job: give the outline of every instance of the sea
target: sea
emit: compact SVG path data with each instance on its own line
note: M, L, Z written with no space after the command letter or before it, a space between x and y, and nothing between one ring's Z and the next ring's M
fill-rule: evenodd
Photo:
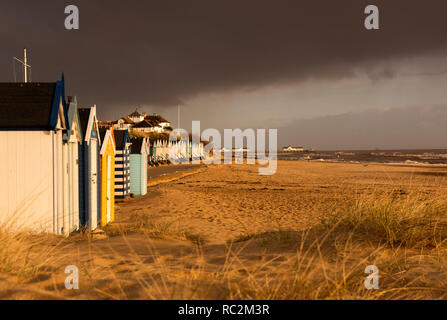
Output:
M316 161L338 162L349 163L368 163L391 164L425 165L447 165L447 149L439 149L435 150L370 150L348 151L334 150L336 151L318 151L290 152L278 151L278 160L293 160Z

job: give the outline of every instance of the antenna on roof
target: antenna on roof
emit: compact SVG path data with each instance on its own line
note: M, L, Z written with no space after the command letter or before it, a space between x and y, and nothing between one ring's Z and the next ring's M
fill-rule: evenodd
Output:
M23 65L24 69L24 83L27 83L28 81L28 68L29 68L31 72L31 66L27 64L27 50L28 49L24 48L24 57L23 61L15 57L14 56L13 60L17 61ZM15 72L15 69L14 70Z

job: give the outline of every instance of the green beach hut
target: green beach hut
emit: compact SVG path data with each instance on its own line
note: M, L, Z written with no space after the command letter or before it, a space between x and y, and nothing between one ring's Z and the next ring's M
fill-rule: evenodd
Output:
M130 191L133 195L138 196L144 196L147 192L147 185L148 181L147 177L148 165L149 148L148 143L148 139L144 138L132 138L131 141L132 145L130 155Z

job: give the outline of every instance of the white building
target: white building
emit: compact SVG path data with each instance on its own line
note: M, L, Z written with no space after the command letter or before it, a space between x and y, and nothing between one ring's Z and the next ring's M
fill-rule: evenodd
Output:
M129 117L124 117L115 122L112 129L117 130L128 130L130 131L131 129L135 124L134 120L133 122Z
M284 146L283 151L288 152L304 152L305 150L305 148L303 147L297 147L287 146L289 147L285 147Z
M146 113L139 113L137 108L133 113L128 116L128 117L133 123L137 124L145 120L146 115L147 117Z

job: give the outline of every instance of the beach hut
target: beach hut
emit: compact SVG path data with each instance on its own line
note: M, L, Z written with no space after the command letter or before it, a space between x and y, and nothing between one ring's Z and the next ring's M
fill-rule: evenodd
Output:
M67 130L64 131L63 136L63 167L68 169L64 173L64 214L63 218L64 232L67 234L79 230L79 150L79 146L82 141L82 134L81 130L76 98L68 97L67 124Z
M100 220L101 204L99 195L100 191L100 138L98 126L98 121L96 115L96 105L90 108L78 109L82 131L83 141L79 148L79 193L80 227L86 231L92 231L97 228Z
M155 162L155 140L151 139L149 139L149 162L152 166Z
M130 195L130 184L131 186L130 177L130 138L128 130L115 130L114 133L116 146L115 163L115 199L127 199Z
M65 234L63 221L65 204L64 189L64 173L67 169L63 167L63 131L67 129L67 121L64 80L62 75L62 80L52 83L0 83L0 155L0 221L1 227L9 229L23 229L35 232L46 232L58 234Z
M115 220L115 204L114 206L115 198L115 159L116 151L113 127L109 128L102 128L99 130L101 142L102 142L100 151L101 161L100 170L101 168L101 218L100 220L101 226L105 226Z
M199 161L201 159L200 152L200 144L196 142L193 142L192 145L192 160L195 161Z
M130 154L130 180L131 184L130 188L130 192L136 196L144 196L147 192L147 185L148 181L147 176L148 167L147 163L148 155L148 143L146 138L134 138L130 140L132 144Z
M199 152L200 158L201 160L205 160L204 144L205 143L200 143L199 148Z
M161 155L162 163L167 163L169 158L168 142L167 140L163 140L162 142L161 151Z
M156 140L155 142L154 155L154 161L157 163L161 161L161 153L162 151L161 144L160 140Z

